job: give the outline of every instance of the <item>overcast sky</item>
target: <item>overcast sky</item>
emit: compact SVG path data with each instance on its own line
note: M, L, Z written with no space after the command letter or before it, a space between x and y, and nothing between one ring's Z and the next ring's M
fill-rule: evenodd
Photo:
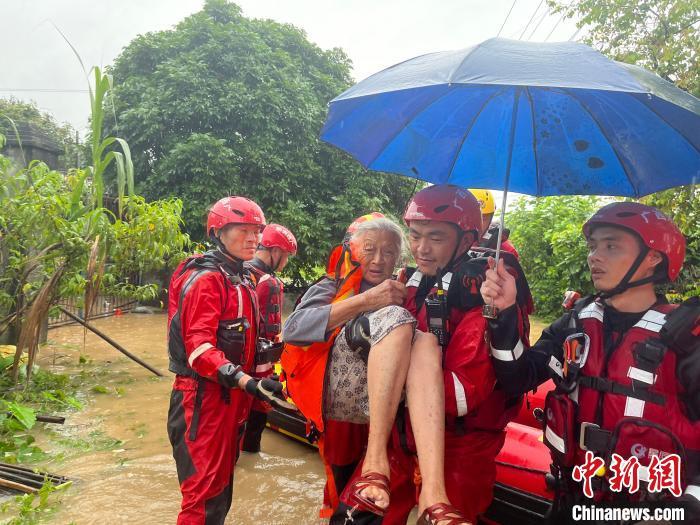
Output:
M59 121L67 121L83 133L87 125L89 106L85 77L73 53L54 27L58 27L74 45L88 68L94 65L109 65L125 46L138 34L170 28L187 16L201 9L204 0L122 0L118 2L103 0L0 0L0 96L36 101L41 109L50 113ZM353 61L355 79L360 80L373 73L400 61L429 52L467 47L497 35L514 1L506 0L238 0L245 15L256 18L270 18L302 28L311 40L322 48L342 47ZM545 0L517 0L500 36L544 41L549 35L549 41L567 40L577 32L574 23L546 12ZM75 90L67 92L45 92L35 90Z

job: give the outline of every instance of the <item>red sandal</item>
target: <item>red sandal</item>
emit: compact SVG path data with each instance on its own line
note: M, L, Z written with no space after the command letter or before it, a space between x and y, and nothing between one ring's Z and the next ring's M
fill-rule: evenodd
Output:
M446 503L438 503L425 509L418 520L416 525L435 525L439 523L441 525L474 525L470 521L466 519L462 513L457 508L450 504Z
M357 510L370 512L379 516L384 516L386 509L380 507L372 500L361 494L363 490L369 487L374 487L386 492L390 498L389 478L381 473L371 471L363 474L353 482L348 498L347 504L351 505Z

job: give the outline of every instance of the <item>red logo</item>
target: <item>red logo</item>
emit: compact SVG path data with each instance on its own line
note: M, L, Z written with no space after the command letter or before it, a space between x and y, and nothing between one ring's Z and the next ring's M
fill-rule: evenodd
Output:
M680 464L680 458L678 454L671 454L660 459L658 455L652 456L649 466L649 492L660 492L667 488L675 497L680 497L682 493L681 487L680 476L681 465Z
M584 464L575 466L572 473L572 477L574 481L581 482L583 483L583 492L586 497L593 498L592 479L601 468L604 467L605 463L603 459L596 456L590 451L586 451Z
M653 454L649 454L650 462L648 467L642 466L639 455L633 455L626 459L617 454L613 453L609 467L608 485L612 492L621 492L624 487L629 494L635 494L640 488L640 478L644 481L648 480L647 492L652 493L667 490L676 497L680 497L682 493L680 474L681 468L680 456L676 454L663 454L655 450ZM575 466L572 473L573 480L583 484L583 492L586 497L593 498L592 482L593 476L605 476L605 463L603 459L594 455L591 451L586 451L584 464ZM646 448L639 446L635 451L643 456L642 452L646 452Z

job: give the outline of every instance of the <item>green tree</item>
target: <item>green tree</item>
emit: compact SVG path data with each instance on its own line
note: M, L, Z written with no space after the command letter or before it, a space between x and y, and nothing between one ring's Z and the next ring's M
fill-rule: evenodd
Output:
M0 99L0 132L8 136L14 136L13 124L28 124L45 133L64 150L59 159L59 163L75 165L77 157L83 153L79 151L80 145L76 143L76 130L66 123L60 125L50 114L40 111L34 102L25 102L12 98L7 99Z
M696 0L640 0L631 2L623 0L548 0L549 5L567 17L576 19L578 27L587 29L584 41L615 60L641 65L696 96L700 96L700 3ZM687 253L683 271L669 291L682 298L700 293L700 240L697 235L700 230L700 190L693 185L654 194L644 198L643 202L658 207L673 219L687 238Z
M269 221L280 222L293 230L300 243L300 252L289 267L294 278L302 279L304 271L322 263L331 244L339 240L346 225L357 216L374 210L400 214L415 181L363 171L354 160L319 141L318 136L326 115L328 101L351 85L350 61L340 49L324 50L309 42L302 31L288 24L244 18L239 7L223 0L208 0L202 11L185 19L173 30L140 35L126 47L111 69L116 82L114 94L119 133L130 143L136 173L140 173L138 188L147 198L181 197L187 228L193 238L203 239L206 208L226 194L241 194L260 202Z
M518 200L507 214L506 223L511 230L510 238L519 251L521 264L528 277L538 316L549 319L555 317L562 312L561 304L565 290L575 290L585 295L593 292L586 261L587 249L581 230L582 225L602 203L598 197L562 196L537 198L523 197Z
M696 0L548 0L549 5L567 17L576 19L578 27L587 29L584 41L616 60L641 65L696 96L700 96L700 3Z

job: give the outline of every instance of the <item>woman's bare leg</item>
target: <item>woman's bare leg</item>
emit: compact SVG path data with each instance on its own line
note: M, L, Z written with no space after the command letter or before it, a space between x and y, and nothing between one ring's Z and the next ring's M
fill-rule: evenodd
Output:
M394 329L370 349L368 361L368 390L370 421L368 443L362 470L363 473L373 471L389 476L389 463L387 453L388 440L392 429L409 367L413 326L408 323ZM373 500L379 507L386 508L389 503L389 495L381 489L374 487L367 487L361 491L362 495Z
M407 402L411 419L411 426L415 440L422 481L422 487L419 499L419 513L429 506L442 502L449 502L446 492L444 476L444 452L445 418L444 385L442 363L442 352L434 335L417 331L406 382Z

